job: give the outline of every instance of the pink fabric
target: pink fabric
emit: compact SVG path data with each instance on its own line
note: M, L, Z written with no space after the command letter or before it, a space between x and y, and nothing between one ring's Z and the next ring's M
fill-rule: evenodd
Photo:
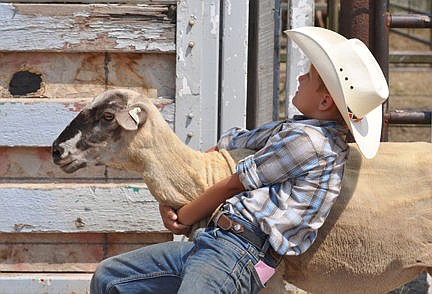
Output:
M262 261L261 260L254 266L263 285L272 277L275 272L275 269L269 266Z

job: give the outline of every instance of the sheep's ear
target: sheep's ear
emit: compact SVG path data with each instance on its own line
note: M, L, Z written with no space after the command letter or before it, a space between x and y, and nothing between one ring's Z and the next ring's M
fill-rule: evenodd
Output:
M133 130L137 130L139 126L141 126L144 122L146 118L145 110L141 107L137 105L133 106L132 106L125 110L121 111L116 114L116 119L120 126L126 130L133 131Z

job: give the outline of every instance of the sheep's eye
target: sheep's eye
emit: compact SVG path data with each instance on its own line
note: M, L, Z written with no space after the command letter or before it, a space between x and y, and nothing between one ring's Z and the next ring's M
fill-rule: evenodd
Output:
M112 121L114 118L114 114L109 112L105 112L103 115L103 119L107 121Z

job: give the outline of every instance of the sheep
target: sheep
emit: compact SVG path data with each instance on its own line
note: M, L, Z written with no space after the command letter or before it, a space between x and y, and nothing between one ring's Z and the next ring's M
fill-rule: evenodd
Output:
M430 168L432 143L412 143L382 143L379 154L372 160L364 160L355 145L351 144L340 196L333 207L315 242L309 250L300 256L285 256L284 261L278 268L278 274L269 283L266 293L275 293L282 288L283 279L304 290L314 293L385 293L411 280L423 271L432 272L432 172ZM225 151L204 153L192 149L184 144L174 133L151 101L134 92L127 90L110 90L95 98L66 128L53 143L52 152L54 163L70 174L88 165L105 165L120 169L133 170L141 173L150 191L157 201L176 208L195 198L210 185L234 172L235 163L242 155L229 153Z

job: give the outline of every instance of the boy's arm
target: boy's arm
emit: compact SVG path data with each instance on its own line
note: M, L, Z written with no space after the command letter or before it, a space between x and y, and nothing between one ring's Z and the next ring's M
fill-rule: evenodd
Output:
M177 210L178 221L182 224L187 225L191 225L209 215L222 203L229 198L245 190L237 174L233 174L217 183L206 190L196 199Z

